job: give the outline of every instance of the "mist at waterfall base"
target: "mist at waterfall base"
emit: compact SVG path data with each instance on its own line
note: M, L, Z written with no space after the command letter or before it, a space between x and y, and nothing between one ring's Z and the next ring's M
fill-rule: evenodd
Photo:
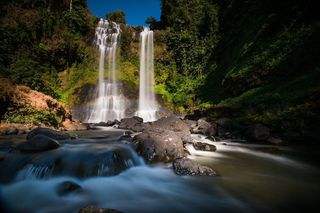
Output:
M86 205L95 205L99 207L112 208L125 212L295 212L298 208L306 212L316 212L320 196L320 175L319 164L312 159L305 161L307 156L316 156L320 153L308 151L304 153L300 148L280 147L279 153L272 154L259 151L260 148L272 149L276 147L264 145L239 144L230 142L214 142L204 138L196 139L216 145L217 152L205 152L195 150L192 146L187 148L190 153L189 158L214 168L221 176L217 177L199 177L177 176L173 171L170 164L159 164L151 166L146 165L123 137L124 131L111 129L91 130L81 133L80 139L61 141L62 146L58 149L36 154L32 153L8 153L4 155L4 160L0 161L0 202L7 211L0 212L77 212ZM64 193L59 192L59 186L66 181L71 181L79 185L80 189ZM4 182L3 178L7 178L11 175L9 179Z

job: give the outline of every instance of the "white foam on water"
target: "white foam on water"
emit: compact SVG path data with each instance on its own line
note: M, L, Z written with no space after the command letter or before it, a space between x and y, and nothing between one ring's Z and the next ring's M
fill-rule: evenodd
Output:
M15 211L32 212L78 212L80 208L89 204L94 204L97 206L107 208L114 208L126 212L226 212L230 212L235 209L239 212L250 212L252 209L245 204L218 188L204 184L203 181L198 182L190 178L183 178L176 175L170 169L158 168L153 168L145 166L141 166L131 168L117 176L109 177L102 177L90 178L82 181L68 177L53 178L48 180L27 180L4 186L0 186L2 197L6 203ZM82 191L68 194L64 196L59 196L56 191L56 186L66 180L73 181L81 186ZM27 195L22 192L28 192Z

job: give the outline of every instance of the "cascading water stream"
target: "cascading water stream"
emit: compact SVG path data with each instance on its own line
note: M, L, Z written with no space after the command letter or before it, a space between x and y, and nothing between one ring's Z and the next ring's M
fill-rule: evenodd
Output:
M158 109L155 97L153 88L154 84L154 64L153 59L154 61L153 38L153 31L149 30L148 28L144 28L144 31L140 33L140 78L139 99L139 103L138 110L136 114L137 116L141 117L146 121L155 121L157 118L156 113Z
M98 97L96 102L92 109L90 110L90 114L87 120L88 123L97 123L103 121L118 119L119 120L125 116L126 103L123 95L118 91L121 86L117 81L116 70L116 62L118 43L120 32L120 26L113 22L109 22L106 20L100 19L98 26L96 29L96 44L99 50L100 55L99 58L99 72L98 93ZM104 75L105 71L105 61L107 57L108 63L108 80L106 80Z

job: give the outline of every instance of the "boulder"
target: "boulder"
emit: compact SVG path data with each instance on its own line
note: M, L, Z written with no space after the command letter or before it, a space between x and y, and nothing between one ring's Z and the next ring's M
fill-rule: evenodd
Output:
M121 119L120 123L118 127L118 128L123 129L127 129L131 130L135 132L139 132L143 131L144 127L143 126L143 119L137 116L133 116L132 118L125 118Z
M249 126L245 132L246 137L247 137L252 140L259 141L263 141L268 139L270 135L270 131L269 128L262 124L255 124L250 126Z
M164 117L154 122L150 123L144 124L144 129L149 131L153 131L154 129L158 129L167 130L175 132L176 135L180 137L182 141L188 141L192 140L191 137L190 130L190 126L186 121L181 119L174 116L169 116L171 117Z
M69 119L66 119L62 124L62 125L66 130L71 131L76 131L87 130L88 128L89 127L85 125L78 121L73 121Z
M35 135L35 136L25 142L21 143L16 146L16 149L21 151L24 152L31 152L44 151L58 148L60 146L59 142L55 140L44 135Z
M106 127L113 126L120 123L119 122L118 120L112 120L114 121L109 120L106 122L100 122L93 125L96 126L102 126Z
M182 135L185 134L190 134L190 127L188 123L181 119L174 116L169 116L171 117L164 117L154 122L150 125L149 129L163 129L182 133Z
M109 125L105 122L101 122L97 123L94 123L93 126L107 126Z
M148 163L161 162L170 162L175 159L180 158L184 156L184 150L183 143L180 136L174 132L170 130L160 129L154 129L148 130L140 134L135 136L133 140L137 151Z
M108 120L106 124L106 126L114 126L116 124L116 120L113 121L109 120Z
M81 190L81 186L78 184L72 181L64 181L60 183L57 186L56 191L59 196L63 196L74 192L79 192Z
M63 140L70 139L74 138L68 133L67 133L56 131L51 129L38 127L34 129L27 134L27 140L29 140L37 135L43 135L48 137L52 139L59 140Z
M95 207L97 206L90 205L85 207L84 207L79 210L79 213L122 213L122 212L115 209L101 208Z
M205 151L209 151L213 152L216 151L216 146L211 144L199 142L194 142L196 143L193 143L194 148L197 150Z
M191 130L192 133L197 134L203 134L209 136L214 136L216 133L216 127L205 120L204 119L200 119L197 121L197 125L193 128Z
M174 172L178 175L182 175L199 176L217 176L217 173L212 169L208 167L200 165L200 164L189 159L181 158L182 159L177 159L173 161L173 168Z

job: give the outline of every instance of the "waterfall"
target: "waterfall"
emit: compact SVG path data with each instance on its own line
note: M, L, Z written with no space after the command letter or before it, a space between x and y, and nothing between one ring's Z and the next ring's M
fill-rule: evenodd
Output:
M137 116L141 117L146 121L153 121L157 119L156 114L157 110L158 110L153 88L154 84L154 66L153 62L154 58L153 43L153 31L149 30L148 28L144 28L144 31L140 33L140 76L139 99L139 103L138 110L136 114Z
M116 62L118 43L119 38L120 34L120 26L113 22L109 22L106 20L100 19L100 20L96 29L96 38L95 42L100 54L99 59L99 73L98 92L98 96L97 100L92 109L90 109L90 115L86 122L91 123L97 123L103 121L118 119L119 120L125 116L125 112L126 104L124 97L119 91L121 87L120 83L117 81L116 70ZM108 80L105 80L105 63L106 57L108 62Z

